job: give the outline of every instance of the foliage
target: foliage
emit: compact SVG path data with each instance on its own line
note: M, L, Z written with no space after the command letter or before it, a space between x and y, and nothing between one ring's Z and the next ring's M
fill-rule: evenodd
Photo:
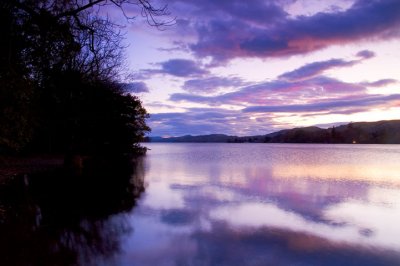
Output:
M123 15L130 19L125 12L124 5L135 5L141 8L142 14L148 18L149 23L159 27L170 22L158 21L156 17L167 14L166 7L157 9L146 0L133 1L127 0L78 0L66 0L62 1L52 0L5 0L0 3L0 33L3 37L0 42L0 151L17 152L22 150L54 152L91 152L102 149L125 152L138 147L138 143L149 129L144 121L148 116L139 99L124 92L118 81L124 62L121 27L108 19L99 15L101 8L107 5L113 5L121 10Z
M58 74L52 74L53 80L49 82L48 91L41 97L42 101L39 108L41 121L35 140L31 144L30 149L54 152L100 153L107 152L130 152L137 147L138 143L143 137L146 131L150 130L144 120L149 116L138 98L124 92L119 83L101 80L88 80L83 77L80 72L75 71L71 72L62 72Z

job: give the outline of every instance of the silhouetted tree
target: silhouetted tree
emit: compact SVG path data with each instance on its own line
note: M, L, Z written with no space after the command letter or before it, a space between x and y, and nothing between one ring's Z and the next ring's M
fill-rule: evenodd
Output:
M131 152L138 149L138 143L144 136L145 132L150 130L145 121L148 115L138 98L123 91L122 84L111 81L97 80L93 81L82 78L81 72L62 72L53 76L52 87L48 88L55 91L45 95L41 109L41 126L37 131L36 138L31 149L52 152L90 153L119 152Z
M5 0L0 3L0 32L1 36L0 67L0 149L18 151L30 144L30 148L46 147L47 151L62 151L68 149L87 150L91 147L102 147L104 143L108 143L110 147L114 145L115 150L121 150L122 143L134 147L148 128L144 122L147 114L136 97L126 94L118 83L123 64L123 51L121 27L100 15L102 8L109 5L119 8L124 16L129 20L133 18L126 15L126 6L133 5L139 7L143 16L147 18L150 25L157 26L169 25L172 21L162 21L157 18L168 14L166 7L156 8L147 0L59 0ZM110 137L116 137L122 141L117 145ZM111 97L104 100L100 97Z

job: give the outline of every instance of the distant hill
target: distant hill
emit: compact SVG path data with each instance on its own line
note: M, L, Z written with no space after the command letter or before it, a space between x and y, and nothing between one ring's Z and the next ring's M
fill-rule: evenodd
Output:
M218 143L225 142L230 142L236 138L235 136L230 136L222 134L212 134L208 135L201 135L197 136L187 135L179 137L161 138L163 137L152 137L150 138L150 142L214 142Z
M306 127L282 130L264 135L248 136L230 136L222 134L217 134L194 136L189 135L178 137L165 138L159 137L153 137L147 138L147 142L197 142L201 143L210 142L215 142L241 143L245 142L256 143L349 143L372 144L400 144L400 120L387 120L389 121L366 122L357 122L330 128L324 129L317 127Z

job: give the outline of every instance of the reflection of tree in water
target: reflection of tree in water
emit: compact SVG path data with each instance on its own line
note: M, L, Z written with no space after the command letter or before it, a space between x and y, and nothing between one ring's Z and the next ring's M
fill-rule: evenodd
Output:
M144 175L142 158L132 160L117 158L87 160L79 175L61 168L55 171L19 177L0 188L0 207L4 210L0 217L0 255L2 265L54 265L85 264L94 263L94 259L106 259L120 250L119 242L121 237L131 231L127 218L128 213L135 205L137 199L144 190Z

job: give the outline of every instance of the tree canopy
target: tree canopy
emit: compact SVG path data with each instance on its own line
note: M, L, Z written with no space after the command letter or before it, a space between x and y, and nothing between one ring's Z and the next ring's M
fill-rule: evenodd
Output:
M124 60L121 27L102 14L103 9L110 5L120 10L127 20L133 19L125 12L127 5L137 6L150 25L159 26L167 25L171 22L157 19L167 14L166 7L156 8L147 0L3 0L0 4L0 90L0 151L5 152L35 151L48 152L93 152L99 150L109 150L126 152L139 147L138 143L149 129L144 120L149 116L138 98L127 93L120 82Z

